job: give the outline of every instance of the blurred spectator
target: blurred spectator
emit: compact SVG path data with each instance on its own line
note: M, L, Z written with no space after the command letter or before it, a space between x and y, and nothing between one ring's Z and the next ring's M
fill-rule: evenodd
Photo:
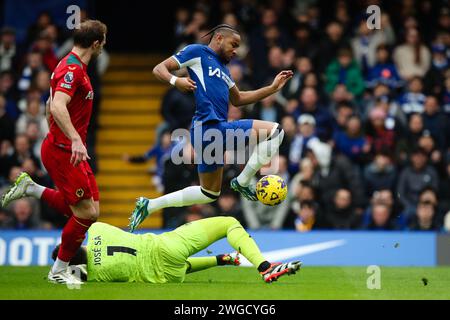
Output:
M295 230L301 232L305 232L310 231L319 227L321 223L316 221L319 219L318 214L318 208L317 204L312 201L303 201L299 206L296 212L296 218L294 222L295 224Z
M38 51L32 51L27 54L26 60L26 64L22 70L21 76L18 82L18 87L19 91L23 94L28 90L31 84L33 79L39 71L45 69L45 67L43 63L43 59L42 54Z
M39 14L35 23L33 24L28 28L27 37L26 41L28 46L32 44L34 40L38 38L38 37L41 33L43 31L51 24L52 24L52 18L49 12L44 11Z
M424 133L424 125L422 115L417 113L412 113L409 118L408 127L405 134L401 138L398 142L396 147L397 157L400 164L406 163L408 156L415 147L417 147L419 139Z
M301 188L307 183L311 183L314 173L314 166L309 158L304 158L300 163L299 168L299 172L292 178L289 186L288 191L291 196L299 196Z
M283 116L284 111L282 106L275 101L276 98L275 95L270 95L259 102L255 104L252 114L249 116L253 119L258 119L273 122L280 123Z
M310 59L306 57L297 57L294 62L295 68L293 76L285 86L276 94L277 102L281 104L285 104L290 103L296 107L298 103L297 99L300 95L302 86L304 85L305 75L312 71L312 64Z
M294 138L292 142L290 147L289 160L289 172L294 175L298 170L300 162L305 156L307 146L309 141L313 139L318 139L315 135L315 126L316 122L313 116L309 114L302 114L298 119L297 133Z
M441 204L443 208L444 212L450 212L450 152L447 156L445 170L445 174L441 177L440 182L441 182L438 191L439 189L439 197L441 200Z
M19 55L18 54L16 45L15 30L10 27L3 27L0 31L0 72L4 71L13 70L17 69L18 59Z
M279 21L278 13L272 8L266 7L262 9L259 23L254 24L249 34L249 43L251 50L251 55L253 70L253 79L256 87L261 86L266 80L268 72L268 63L269 49L274 46L278 46L283 49L287 47L288 41L287 32L281 31L278 25Z
M317 197L315 188L313 186L313 181L314 167L309 159L304 159L301 163L301 167L300 172L295 175L291 181L288 191L288 200L290 203L290 209L285 221L284 226L291 229L295 227L297 217L302 203L307 202L315 203L314 204L316 210L315 215L316 213L315 227L319 228L323 226L323 222L321 218L323 214L319 204L319 200Z
M360 225L361 215L356 213L353 207L352 194L349 190L345 189L338 189L335 193L332 202L326 205L326 212L324 217L326 225L334 229L356 229Z
M50 229L52 225L47 224L43 224L39 217L33 212L33 208L31 204L28 199L17 199L12 205L12 217L4 223L3 228L7 229L22 230L28 230L45 228L46 229Z
M436 208L431 202L427 201L420 201L417 205L416 214L412 216L412 220L409 224L409 229L415 231L438 231L442 228L437 218Z
M411 164L402 170L400 174L397 186L397 190L400 202L404 207L406 215L409 216L413 211L418 202L421 190L428 186L430 186L436 189L439 183L439 179L435 169L427 164L427 160L428 160L426 152L417 146L412 152L410 156Z
M386 121L387 119L387 113L380 107L376 107L370 111L369 118L366 129L367 140L371 147L372 155L380 152L383 150L394 150L396 143L396 133L393 127L391 122Z
M366 77L368 87L374 87L377 83L382 83L393 89L399 88L403 84L395 65L391 60L389 48L386 44L382 43L376 47L376 61L373 66L371 66Z
M176 10L175 14L174 33L174 48L177 48L183 41L185 30L188 24L189 16L190 15L189 10L185 7L178 7Z
M435 141L428 131L424 131L424 133L419 139L417 145L425 151L429 160L429 164L433 166L437 172L438 173L440 173L443 168L441 167L443 158L441 150L438 149Z
M363 17L360 21L357 28L355 37L351 40L351 44L355 59L358 63L363 74L367 75L370 68L374 66L376 62L376 55L377 47L382 44L390 44L395 41L392 30L389 24L381 30L369 29L366 17Z
M448 71L447 74L445 82L445 89L443 95L443 103L442 110L447 117L447 118L450 122L450 71Z
M434 96L428 96L425 101L424 106L424 111L422 117L425 129L428 130L435 140L436 142L436 147L440 150L445 150L449 145L448 128L449 123L447 117L440 112L440 108L438 99Z
M424 76L430 67L431 61L431 55L429 50L421 41L419 32L414 27L406 31L405 43L395 48L393 55L393 59L400 75L403 79L408 81L415 76L422 77Z
M368 225L363 227L364 229L368 230L387 231L399 229L392 218L391 220L391 213L389 208L387 205L380 203L376 203L371 206L370 213L370 219Z
M236 193L229 191L225 191L227 192L222 193L216 203L214 203L214 216L231 216L235 218L240 221L244 221L243 214Z
M345 156L339 155L332 157L332 152L331 148L328 144L312 139L308 145L307 157L312 161L314 168L314 173L312 181L313 185L317 190L317 194L320 195L320 205L332 203L335 193L340 189L345 189L350 190L352 197L352 206L360 212L364 210L366 201L362 181L358 169L354 168L349 160Z
M34 155L31 150L30 146L30 142L25 134L21 134L16 136L14 143L14 151L12 155L0 155L0 163L2 163L1 170L2 175L6 178L12 166L21 166L26 159L32 159L35 163L38 168L40 165L40 162Z
M42 57L42 61L46 69L53 71L58 63L59 62L54 50L55 44L51 41L55 41L46 29L40 33L35 42L32 46L31 50L41 53Z
M346 156L353 162L357 164L362 164L366 160L366 156L370 151L370 147L362 133L362 129L361 120L358 115L353 115L348 118L345 126L345 130L341 131L341 130L336 131L333 138L335 145L336 151Z
M0 143L4 140L8 140L12 142L14 138L15 130L14 125L14 121L6 112L6 100L4 96L0 95Z
M15 85L15 81L14 76L12 71L4 71L0 73L0 94L6 99L6 103L5 108L7 114L14 120L16 120L20 113L18 109L18 105L17 100L18 100L19 92Z
M333 92L337 86L342 85L352 94L352 98L356 98L361 96L364 90L364 81L360 70L355 60L353 60L351 48L340 48L337 54L337 58L329 64L326 70L326 78L325 89L329 94Z
M408 83L408 87L405 93L400 97L399 102L401 108L404 113L408 116L412 113L422 113L424 109L424 105L426 97L423 93L423 85L422 81L420 77L412 77Z
M222 23L232 26L234 28L239 31L240 37L240 44L236 51L236 55L235 59L242 61L247 58L250 49L249 46L248 41L248 37L245 31L240 25L237 16L233 13L228 13L223 16Z
M368 195L372 195L376 191L385 189L393 191L394 190L397 177L397 172L394 164L391 157L389 156L388 152L383 152L383 151L376 154L372 162L367 165L364 170L364 179L366 190Z
M299 23L294 30L294 47L296 54L296 56L305 59L312 61L317 61L319 54L319 48L313 36L314 36L310 26L306 23Z
M336 21L332 21L326 26L325 35L322 40L319 46L319 53L317 61L314 61L314 65L319 72L323 73L326 69L334 59L336 54L340 48L347 44L345 39L343 37L344 30L342 24Z
M292 115L297 118L301 115L306 114L313 115L315 122L315 135L323 141L328 141L332 136L333 123L331 115L326 108L319 104L318 97L316 90L308 87L303 89L301 95L300 104L293 113Z
M296 123L294 117L290 116L284 116L281 120L280 124L285 133L282 143L279 148L279 154L284 156L288 158L289 156L291 143L295 138L297 132L297 128Z
M25 134L28 139L30 146L30 150L33 155L38 159L40 160L41 148L42 143L44 140L45 136L41 131L40 126L38 122L32 120L27 123ZM38 166L42 167L44 165L39 162L41 164Z
M168 126L167 129L172 131L178 128L189 128L191 123L192 117L195 110L195 106L194 97L192 93L184 93L175 88L170 88L164 96L162 101L161 110L162 115Z
M36 89L40 91L40 103L45 104L50 94L50 82L49 80L51 75L49 71L45 70L40 70L36 75L36 77L33 82L33 84L36 88Z
M37 122L38 126L41 137L45 137L49 129L47 121L45 115L41 110L39 101L35 100L28 101L28 103L26 112L21 114L19 118L16 123L16 134L22 134L26 132L27 125L31 122Z
M445 217L444 220L444 228L443 226L444 231L449 232L450 232L450 212L448 212Z
M347 121L349 117L353 115L355 111L351 103L343 101L337 104L334 109L334 119L335 123L334 126L334 130L335 132L339 130L341 131L345 130Z
M436 44L432 46L432 61L431 66L427 72L424 77L424 87L426 93L432 95L441 96L443 92L445 79L444 78L444 72L449 69L449 57L446 56L446 47L442 44Z

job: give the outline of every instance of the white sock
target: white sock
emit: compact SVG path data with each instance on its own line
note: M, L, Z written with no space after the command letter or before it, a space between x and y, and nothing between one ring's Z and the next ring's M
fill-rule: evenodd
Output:
M51 270L53 274L54 273L58 273L63 271L67 269L69 265L69 262L65 262L61 260L58 258L56 258L56 260L53 265Z
M163 208L170 207L179 207L188 206L196 204L203 204L210 203L216 200L205 195L202 191L201 186L191 186L175 192L170 193L160 197L153 199L149 202L148 209L150 211L155 211ZM215 196L219 196L221 192L214 192L206 190L205 191Z
M35 183L32 183L27 186L25 190L26 195L29 196L39 199L40 199L45 189L45 187Z
M261 167L269 163L273 157L278 151L279 147L283 140L284 134L284 130L278 131L278 127L275 127L270 136L268 140L264 140L257 145L253 151L246 165L243 170L237 178L238 183L242 186L245 187L249 185L253 176L256 174Z

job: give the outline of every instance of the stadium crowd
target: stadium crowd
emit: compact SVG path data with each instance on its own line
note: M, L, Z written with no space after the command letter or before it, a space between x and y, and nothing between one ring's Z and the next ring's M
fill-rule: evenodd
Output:
M279 122L286 133L277 161L278 172L262 169L261 174L276 173L289 182L289 199L278 206L272 207L238 198L229 188L229 182L243 168L235 165L225 165L223 194L215 204L192 206L186 214L186 208L165 208L165 227L174 227L184 222L215 215L233 215L251 229L276 229L285 228L307 231L313 229L412 230L450 230L450 224L450 125L450 9L444 2L434 1L327 1L237 1L227 0L212 4L208 1L196 1L194 6L178 8L175 14L174 36L174 53L190 43L208 43L209 37L203 37L212 26L225 22L240 31L241 44L236 57L229 65L230 73L240 90L250 90L270 83L276 74L283 69L294 69L294 76L280 92L254 105L238 109L230 105L229 120L251 118ZM160 129L161 142L175 128L188 127L193 113L193 96L172 88L166 94L161 108L165 123ZM167 193L198 183L194 165L176 166L166 160L171 148L167 144L154 146L162 148L158 158L163 189ZM373 4L381 8L380 29L369 29L367 7Z
M201 218L220 215L234 216L250 229L292 229L304 232L314 229L405 230L450 231L450 9L445 1L367 1L275 0L271 1L229 0L213 2L201 0L190 6L177 8L174 19L173 53L191 43L208 43L209 37L202 38L214 24L227 23L240 31L241 43L237 56L229 65L230 73L240 90L250 90L268 84L281 69L292 69L295 75L278 94L239 109L230 105L229 121L244 118L261 119L280 123L286 134L277 159L278 171L261 170L262 175L276 173L289 182L289 197L282 204L272 207L242 199L229 189L230 180L240 172L242 166L225 164L224 185L220 199L211 205L198 205L187 208L168 208L164 210L164 227L169 228ZM25 170L40 184L51 185L39 158L40 143L48 130L44 113L48 90L49 73L64 54L64 43L71 40L52 23L49 14L43 14L29 30L27 41L21 48L15 45L14 30L5 27L0 32L0 194L21 170ZM198 183L196 165L176 165L169 161L171 149L170 134L175 128L188 128L195 108L193 95L170 88L162 101L161 112L165 122L157 131L159 143L151 148L147 154L130 157L127 161L144 161L155 156L158 163L155 175L157 187L167 193ZM0 208L0 227L17 229L59 227L62 223L59 216L44 206L24 200L15 201L12 208ZM366 9L371 3L381 7L380 29L369 29ZM98 98L99 78L106 62L92 63L91 78Z
M33 180L42 185L50 187L54 187L41 161L41 145L49 129L45 114L45 105L50 93L50 76L57 64L71 49L73 45L70 30L57 26L48 12L42 12L34 24L30 25L24 41L18 41L15 29L4 25L0 30L0 194L3 194L21 171L29 173ZM63 228L66 219L42 202L29 198L25 198L14 202L6 208L0 207L0 229L40 229ZM95 130L100 99L100 76L106 70L109 59L108 53L104 52L95 60L89 64L88 70L92 85L96 94L88 139L89 154L95 159ZM87 15L86 11L81 10L81 19L85 19ZM91 161L94 171L95 161Z

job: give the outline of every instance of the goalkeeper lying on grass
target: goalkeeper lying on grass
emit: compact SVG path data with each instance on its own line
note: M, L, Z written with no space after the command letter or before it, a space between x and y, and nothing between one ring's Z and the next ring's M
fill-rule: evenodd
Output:
M220 265L239 265L239 253L249 260L259 271L264 281L269 283L275 281L281 276L288 274L294 274L301 267L301 262L297 261L285 263L271 263L265 260L255 242L234 217L213 217L185 224L174 230L157 235L150 233L137 235L126 232L116 227L100 222L95 223L89 228L87 246L80 248L69 264L81 270L81 280L107 282L148 282L152 283L183 282L187 273L194 272ZM190 257L198 252L224 237L238 253L204 257ZM53 252L54 259L59 249L57 245Z

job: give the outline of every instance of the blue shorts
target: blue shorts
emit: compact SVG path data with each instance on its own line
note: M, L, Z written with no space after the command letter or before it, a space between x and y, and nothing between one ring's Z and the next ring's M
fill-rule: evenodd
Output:
M198 164L198 172L202 173L213 172L224 165L224 154L226 150L236 150L241 148L243 144L247 145L248 143L253 125L253 120L245 119L231 122L221 121L211 121L203 123L197 122L193 122L191 127L190 134L191 143L196 153L195 163Z

